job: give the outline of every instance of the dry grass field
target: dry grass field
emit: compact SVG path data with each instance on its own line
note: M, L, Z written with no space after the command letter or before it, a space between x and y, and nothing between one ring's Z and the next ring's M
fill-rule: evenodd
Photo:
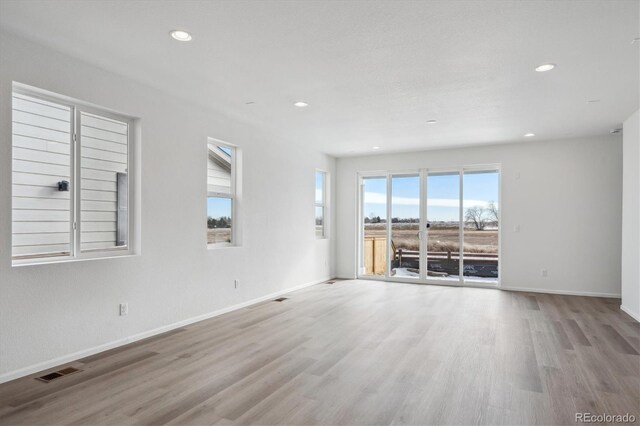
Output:
M465 228L464 235L464 251L468 253L498 253L498 230L488 230L478 231L474 229ZM459 251L459 234L457 228L443 228L431 227L428 231L428 251L451 251L455 252ZM394 223L392 226L392 240L396 247L408 250L419 250L419 240L417 236L419 229L419 224L407 223ZM386 224L365 224L365 236L386 237Z
M208 244L220 243L225 242L231 242L231 228L216 228L214 229L208 229L207 235L208 237Z

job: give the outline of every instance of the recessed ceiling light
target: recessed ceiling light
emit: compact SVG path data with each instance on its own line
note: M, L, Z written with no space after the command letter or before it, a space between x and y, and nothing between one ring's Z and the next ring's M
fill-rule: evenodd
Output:
M427 123L430 124L436 124L437 122L437 120L428 120Z
M610 132L612 134L617 134L622 133L623 129L621 128L613 128L615 129L611 129Z
M631 44L640 43L640 37L637 37L635 38L631 41Z
M555 64L550 63L548 64L544 64L540 65L535 68L535 71L540 72L546 72L551 70L555 68Z
M533 137L536 135L533 133L528 133L524 134L524 137Z
M374 150L378 150L381 148L379 146L375 146L371 148Z
M308 105L309 104L303 101L299 101L294 103L294 106L301 108L307 107Z
M171 37L179 41L188 41L192 40L192 36L190 33L183 30L171 30L170 33Z

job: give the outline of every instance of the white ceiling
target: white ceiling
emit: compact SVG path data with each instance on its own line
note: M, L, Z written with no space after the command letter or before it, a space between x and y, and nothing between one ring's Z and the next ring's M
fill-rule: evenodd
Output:
M372 153L372 146L380 146L379 153L523 140L523 133L534 132L537 140L607 134L639 107L639 43L630 42L640 35L639 0L563 1L266 1L26 1L0 0L0 27L108 69L197 102L259 126L265 126L285 140L316 145L321 151L338 156ZM178 28L193 32L194 40L186 44L171 40L167 31ZM549 62L558 64L556 69L547 73L534 73L534 66ZM291 105L300 99L311 104L302 110ZM439 121L434 125L426 124L431 118Z

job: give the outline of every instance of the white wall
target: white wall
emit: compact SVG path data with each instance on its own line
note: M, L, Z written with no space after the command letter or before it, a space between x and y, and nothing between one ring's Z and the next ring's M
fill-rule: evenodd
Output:
M356 172L362 171L415 169L425 167L437 168L500 163L502 168L501 193L502 236L501 287L593 295L620 296L621 214L621 187L622 145L620 136L607 136L598 138L543 142L533 142L470 148L348 158L339 158L337 162L337 225L337 276L354 278L356 270ZM541 277L540 269L548 269L548 277ZM514 232L515 225L520 225L520 232Z
M622 227L622 304L621 308L640 322L640 109L624 122L623 147L623 204Z
M228 118L214 110L205 110L188 102L6 34L0 34L0 229L0 381L123 342L160 328L291 288L332 277L333 239L317 240L315 236L314 203L315 168L322 168L334 174L336 160L307 148L303 141L282 141L254 126ZM141 119L141 255L125 258L15 267L11 267L11 92L13 80L93 103ZM214 137L238 145L243 151L243 204L239 226L243 227L241 248L206 249L207 137ZM129 302L129 316L118 317L118 303ZM240 279L240 287L234 290L233 279Z

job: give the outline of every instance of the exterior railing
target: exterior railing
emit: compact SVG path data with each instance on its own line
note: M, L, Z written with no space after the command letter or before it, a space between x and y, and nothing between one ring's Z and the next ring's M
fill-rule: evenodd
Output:
M365 273L368 275L384 275L386 267L386 243L387 239L384 237L365 237L364 242L364 261ZM396 247L392 240L392 265L394 264L401 267L407 265L415 268L420 259L420 252L417 250L412 250ZM497 265L498 261L498 253L485 253L463 252L464 256L465 264L474 263L485 266L493 265ZM436 262L444 262L457 261L460 257L460 251L427 251L427 264L433 263L436 268Z

